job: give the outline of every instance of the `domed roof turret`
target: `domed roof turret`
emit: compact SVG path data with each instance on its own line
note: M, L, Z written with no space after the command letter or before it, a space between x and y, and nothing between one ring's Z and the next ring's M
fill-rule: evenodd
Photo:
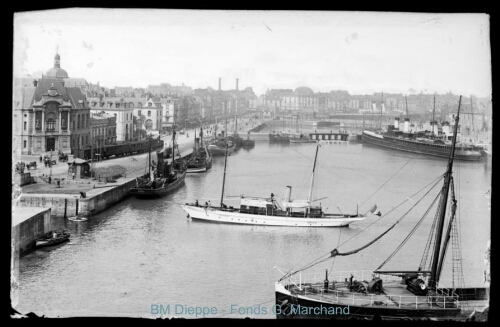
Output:
M63 79L69 77L67 72L63 69L60 68L60 56L57 52L54 58L54 67L50 69L46 72L45 76L53 78Z

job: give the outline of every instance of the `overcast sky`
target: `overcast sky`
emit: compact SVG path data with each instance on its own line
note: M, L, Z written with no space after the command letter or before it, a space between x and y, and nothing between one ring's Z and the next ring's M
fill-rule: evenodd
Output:
M14 77L52 69L56 46L61 57L61 67L67 71L70 77L82 78L109 88L117 86L146 87L150 84L169 83L174 86L184 84L195 88L218 87L218 78L222 77L222 90L235 89L235 80L239 77L239 88L252 87L258 96L270 88L294 88L307 85L316 92L328 92L332 90L346 90L353 94L370 94L374 92L399 93L411 93L410 89L427 93L444 93L450 91L456 94L491 97L491 61L489 16L484 14L371 13L365 12L245 11L167 10L145 9L89 9L85 8L24 12L14 16Z

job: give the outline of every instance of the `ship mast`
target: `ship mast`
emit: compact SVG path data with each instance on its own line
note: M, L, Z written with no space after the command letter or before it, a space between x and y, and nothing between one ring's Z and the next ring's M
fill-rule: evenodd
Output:
M318 150L320 145L318 142L317 147L314 161L312 173L311 185L310 187L308 201L310 207L312 202L313 201L312 196L314 181L315 169L317 158Z
M224 191L225 185L226 169L227 163L227 159L228 145L226 141L225 161L224 166L224 168L223 181L221 197L220 206L222 210L223 204Z
M406 110L406 118L409 119L408 112L407 98L405 94L405 98Z
M442 237L448 197L452 175L453 161L454 157L457 134L461 101L461 97L460 95L457 115L455 118L455 123L452 143L452 147L451 147L447 170L445 174L445 179L441 195L441 201L436 233L435 245L431 270L431 275L429 281L429 288L437 288L438 283L442 266L439 264L440 258ZM445 245L441 251L446 251Z

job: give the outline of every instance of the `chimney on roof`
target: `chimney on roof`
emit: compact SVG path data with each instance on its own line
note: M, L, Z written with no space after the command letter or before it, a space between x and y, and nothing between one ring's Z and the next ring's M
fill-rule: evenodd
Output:
M219 87L218 89L220 92L221 88L221 78L219 78Z
M238 77L236 80L236 89L238 92Z

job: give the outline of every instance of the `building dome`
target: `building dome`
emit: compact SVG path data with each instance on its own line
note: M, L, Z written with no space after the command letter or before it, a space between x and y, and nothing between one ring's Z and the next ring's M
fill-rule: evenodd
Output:
M50 69L45 73L47 77L63 79L69 77L66 71L65 70L60 68L60 56L57 52L54 58L54 67Z
M64 69L58 68L51 68L46 72L45 77L64 78L68 78L68 74L67 73Z

